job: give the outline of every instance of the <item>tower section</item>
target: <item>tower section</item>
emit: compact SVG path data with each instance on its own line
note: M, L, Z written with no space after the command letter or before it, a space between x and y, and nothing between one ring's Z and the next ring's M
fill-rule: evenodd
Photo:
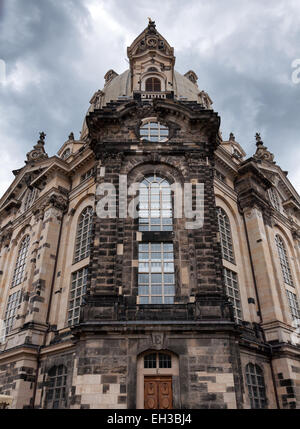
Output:
M235 408L240 406L241 394L237 343L238 331L234 322L232 308L225 293L222 275L222 262L213 184L214 176L214 153L219 143L220 118L210 107L210 97L191 100L179 95L185 85L197 94L196 75L192 70L178 80L174 79L174 50L157 31L151 19L148 26L127 50L130 63L129 80L132 88L126 97L119 97L91 110L86 118L88 140L96 159L96 211L94 217L88 289L79 325L73 329L77 339L76 375L93 381L102 387L94 397L95 404L117 408ZM75 395L83 406L89 402L88 388L85 381L85 388Z

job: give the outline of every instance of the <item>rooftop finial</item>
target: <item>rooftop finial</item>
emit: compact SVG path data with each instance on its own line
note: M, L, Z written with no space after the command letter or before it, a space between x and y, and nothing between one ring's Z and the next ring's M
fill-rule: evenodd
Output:
M263 145L263 141L262 141L260 133L257 132L255 136L256 140L256 146Z
M235 141L235 137L233 133L231 132L229 137L229 141Z
M255 136L256 140L256 144L257 148L256 152L253 157L256 159L267 161L274 163L274 156L267 148L262 141L260 133L257 132Z
M68 138L70 139L68 140L74 140L74 134L75 133L71 132Z
M48 158L48 156L44 149L45 141L46 134L44 132L40 132L39 135L40 135L39 140L38 140L36 145L34 145L33 149L28 153L27 154L27 161L24 162L42 160Z
M37 143L40 144L44 145L45 144L45 140L46 134L43 132L38 133L40 134L40 138Z
M148 27L149 32L155 34L156 32L156 26L155 21L153 21L149 16L148 18L149 22Z

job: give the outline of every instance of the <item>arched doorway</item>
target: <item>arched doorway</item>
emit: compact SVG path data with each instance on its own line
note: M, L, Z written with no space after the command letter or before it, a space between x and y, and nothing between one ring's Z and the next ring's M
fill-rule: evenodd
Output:
M139 356L137 364L137 409L170 409L174 408L174 378L178 380L179 370L178 357L170 352L165 350L157 351L148 351Z

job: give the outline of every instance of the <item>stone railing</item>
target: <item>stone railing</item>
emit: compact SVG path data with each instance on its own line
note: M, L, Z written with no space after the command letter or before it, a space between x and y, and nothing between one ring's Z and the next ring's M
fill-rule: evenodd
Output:
M142 92L141 95L141 99L152 99L156 98L165 99L167 98L167 93L163 92Z

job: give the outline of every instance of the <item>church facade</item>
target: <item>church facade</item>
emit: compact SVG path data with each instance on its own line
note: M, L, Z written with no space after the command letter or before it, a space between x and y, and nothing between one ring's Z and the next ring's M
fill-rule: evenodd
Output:
M190 70L184 76L174 70L175 61L174 50L158 32L154 22L149 19L149 24L127 50L130 68L120 75L111 69L105 74L105 86L92 97L79 140L72 133L54 157L46 153L44 132L27 156L24 167L14 171L15 179L0 201L0 403L16 408L124 409L285 408L300 408L300 263L300 197L257 132L255 154L249 159L232 133L226 142L220 132L220 116L213 110L210 96L198 87L196 73ZM197 208L201 214L200 224L194 223ZM189 202L189 210L176 210Z

